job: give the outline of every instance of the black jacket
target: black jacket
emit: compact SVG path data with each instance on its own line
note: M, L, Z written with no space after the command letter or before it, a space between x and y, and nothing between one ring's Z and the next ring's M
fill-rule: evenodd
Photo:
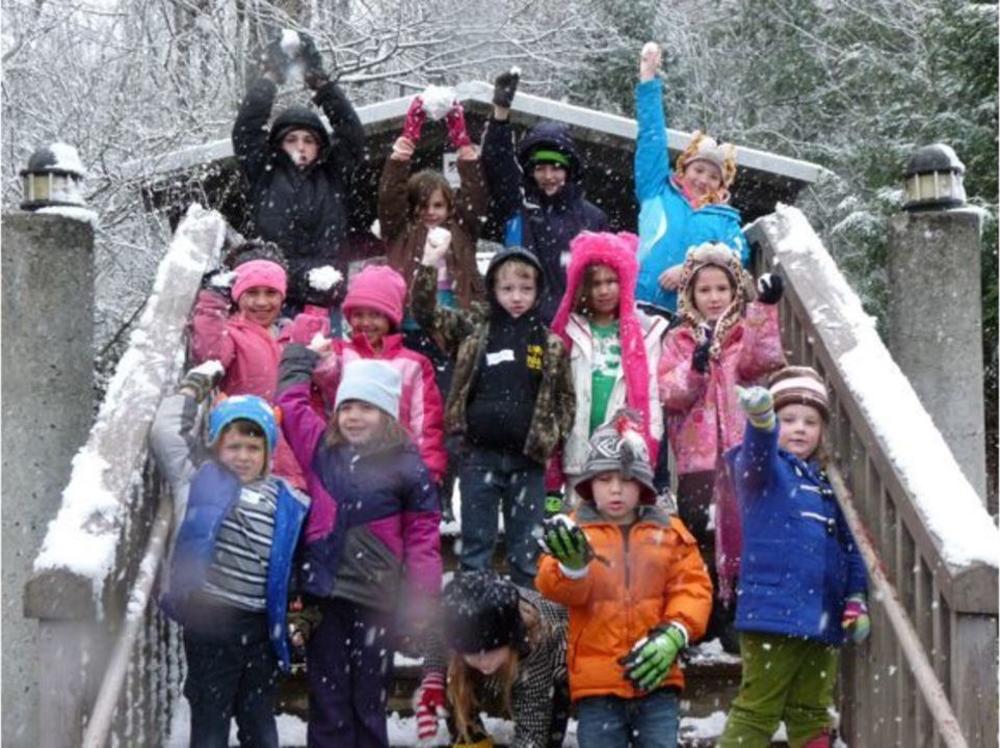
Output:
M250 186L245 234L275 242L281 247L289 266L289 302L296 306L304 302L308 288L306 273L312 268L328 264L336 265L346 277L346 264L337 256L348 231L348 200L351 174L362 157L365 137L360 121L350 102L336 84L329 82L315 93L314 102L321 107L333 128L332 140L315 111L301 106L292 106L279 114L270 130L266 129L277 91L276 84L262 77L252 83L241 106L232 131L233 148ZM281 148L280 141L285 132L297 126L318 133L322 142L320 157L305 169L299 170Z
M497 219L506 226L505 244L522 246L532 252L541 262L546 287L541 302L542 318L546 324L550 323L566 288L566 259L571 239L583 230L598 231L608 230L606 213L586 199L580 181L582 162L566 124L548 121L539 123L523 138L515 154L510 123L490 119L483 138L481 159ZM530 164L530 155L540 146L549 147L566 155L570 161L566 186L552 197L545 195L536 185Z

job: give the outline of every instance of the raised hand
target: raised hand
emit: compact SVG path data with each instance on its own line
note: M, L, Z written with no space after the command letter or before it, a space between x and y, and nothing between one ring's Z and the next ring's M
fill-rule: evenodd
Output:
M769 390L760 386L755 386L744 388L737 385L736 390L740 406L746 412L748 420L754 427L764 431L773 431L776 422L773 397Z
M221 363L217 360L210 359L190 369L183 377L178 387L178 391L188 390L198 402L204 401L212 390L222 378L225 372Z
M506 109L510 108L518 86L520 74L520 69L512 66L509 70L499 74L494 81L494 89L492 103L496 106Z
M661 48L654 42L650 41L645 44L642 49L640 59L640 67L639 72L640 80L644 81L653 79L660 68L662 57Z
M463 106L459 101L455 101L452 107L446 115L445 120L450 141L455 148L458 149L472 144L471 138L468 135Z
M773 305L778 303L781 299L783 295L783 288L784 284L781 276L776 274L767 273L760 276L756 283L758 293L757 300L764 304Z

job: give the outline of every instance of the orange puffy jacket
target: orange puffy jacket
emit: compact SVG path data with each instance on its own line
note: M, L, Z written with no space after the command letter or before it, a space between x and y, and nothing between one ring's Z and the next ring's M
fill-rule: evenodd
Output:
M591 561L583 578L573 579L564 575L556 559L546 555L540 561L535 587L546 597L569 608L569 632L567 662L572 701L591 696L614 695L628 699L645 694L631 685L618 661L653 627L673 622L683 625L692 643L704 634L712 604L711 580L693 537L680 520L653 506L638 506L639 518L628 530L627 544L620 527L603 519L590 502L582 502L574 517L596 553L611 562ZM661 685L683 688L684 680L679 666L675 663Z

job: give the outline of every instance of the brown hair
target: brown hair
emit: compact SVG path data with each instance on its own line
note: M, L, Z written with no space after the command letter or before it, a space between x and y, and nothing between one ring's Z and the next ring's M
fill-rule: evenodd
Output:
M694 298L694 291L698 276L704 269L711 268L715 268L723 271L729 283L730 288L732 292L734 301L739 298L739 288L736 280L732 274L731 269L719 264L710 262L700 266L695 270L687 281L682 290L683 294L687 297L693 309L697 309Z
M471 743L470 727L473 727L479 704L475 694L476 685L485 678L498 680L502 697L502 707L509 716L513 716L511 697L512 688L518 677L521 654L518 648L519 642L513 642L510 646L508 659L496 674L485 676L466 663L461 653L452 652L448 669L448 699L451 705L460 742ZM540 646L551 630L551 625L543 619L540 612L534 605L522 598L519 602L519 612L524 625L525 635L524 644L529 652Z
M577 291L576 298L573 305L573 311L578 314L588 316L590 311L589 304L595 275L598 268L605 268L611 270L618 279L620 284L621 280L617 269L606 264L597 262L589 265L584 270L582 281Z
M364 450L374 452L387 448L411 442L410 436L399 422L384 411L379 409L382 428L381 432L370 445L365 445ZM332 448L348 443L339 428L338 421L338 411L335 410L329 417L324 439L327 446Z
M412 175L407 182L407 200L411 218L415 219L420 211L424 208L436 190L441 190L447 204L449 216L454 211L454 194L450 185L441 173L430 169L426 169Z

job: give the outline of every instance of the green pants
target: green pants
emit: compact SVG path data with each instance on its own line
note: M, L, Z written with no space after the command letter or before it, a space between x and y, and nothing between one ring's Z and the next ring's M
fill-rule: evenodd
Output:
M767 748L780 721L785 721L790 748L798 748L830 726L832 721L828 709L831 705L838 667L838 648L810 640L760 633L741 633L742 678L739 692L731 707L723 734L718 744L718 748Z

